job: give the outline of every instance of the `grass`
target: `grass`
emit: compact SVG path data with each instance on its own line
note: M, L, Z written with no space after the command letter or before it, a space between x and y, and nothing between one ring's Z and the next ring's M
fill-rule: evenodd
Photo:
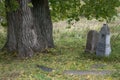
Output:
M120 38L115 39L116 41L116 43L112 44L112 52L110 56L108 57L98 57L94 54L88 54L84 53L85 46L86 42L86 33L87 33L89 29L85 28L84 29L73 27L59 27L55 28L54 26L54 36L55 48L51 49L49 49L47 54L37 54L33 56L33 58L22 60L20 60L15 57L11 54L6 52L1 52L0 55L0 80L120 80L119 75L120 77L120 49ZM94 75L85 75L81 76L71 75L64 75L63 72L65 70L116 70L110 75L98 75L100 76ZM55 69L51 72L45 72L40 69L36 66L37 64L46 66ZM0 39L0 47L4 45L3 44L5 41L5 35L1 35L3 36ZM94 68L91 66L95 64L103 64L106 66L95 68Z

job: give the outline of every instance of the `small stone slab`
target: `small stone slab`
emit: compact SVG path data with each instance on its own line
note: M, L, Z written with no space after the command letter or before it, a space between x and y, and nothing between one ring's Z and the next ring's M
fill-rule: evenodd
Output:
M106 75L111 74L112 71L106 70L66 70L62 73L64 74L73 75Z
M44 71L48 72L52 72L53 70L54 69L41 65L36 65L37 67Z

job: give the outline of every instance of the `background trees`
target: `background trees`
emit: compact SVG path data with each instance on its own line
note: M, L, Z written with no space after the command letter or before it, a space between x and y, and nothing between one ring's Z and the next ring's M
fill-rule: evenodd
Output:
M120 5L120 1L118 0L103 0L105 1L101 0L64 0L66 1L62 0L49 0L49 4L52 18L52 20L57 21L65 19L74 20L72 19L79 20L79 16L83 16L88 18L89 19L95 18L99 20L103 20L104 19L109 20L113 19L114 18L112 17L117 15L116 7L119 7ZM5 16L5 14L4 15L2 14L5 13L4 3L4 0L1 0L0 3L0 15L2 16Z
M114 16L117 16L117 12L116 7L119 7L120 5L120 1L118 0L64 0L66 1L60 0L49 0L50 2L51 12L53 19L57 20L56 19L57 16L58 20L67 18L67 19L71 20L75 19L74 20L78 21L80 16L83 16L89 19L97 18L95 19L100 20L104 20L108 21L112 20Z

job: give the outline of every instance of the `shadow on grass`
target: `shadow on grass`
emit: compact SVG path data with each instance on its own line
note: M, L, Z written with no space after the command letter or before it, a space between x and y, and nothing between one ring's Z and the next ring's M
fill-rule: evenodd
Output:
M4 51L0 51L0 63L5 63L3 64L11 63L13 61L17 59L17 57L15 53L11 53Z
M120 62L120 55L114 55L112 54L108 57L104 57L96 56L95 53L91 54L92 53L87 53L83 52L79 55L81 59L81 55L82 57L82 59L90 59L94 61L98 61L111 62L109 63L114 62Z

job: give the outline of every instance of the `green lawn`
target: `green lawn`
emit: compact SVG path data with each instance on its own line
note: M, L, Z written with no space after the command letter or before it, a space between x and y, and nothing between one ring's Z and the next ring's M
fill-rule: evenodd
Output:
M64 28L65 29L54 29L54 36L55 48L47 50L47 53L43 53L37 54L32 58L23 60L20 60L15 57L15 55L10 54L12 53L2 52L0 54L0 80L120 80L120 49L120 38L115 41L117 42L112 45L112 52L110 56L108 57L96 57L95 54L88 54L84 53L85 46L86 42L86 32L89 30L81 30L81 31L78 29ZM74 75L64 75L63 72L65 70L116 70L110 75L84 75L80 76ZM36 65L40 64L38 65L45 65L43 66L49 67L55 69L51 72L47 72L43 71L36 66ZM95 64L102 64L106 66L95 68L94 68L91 66ZM0 42L1 47L5 41L4 41L5 39L3 35L2 37L4 38L0 38L1 39Z

